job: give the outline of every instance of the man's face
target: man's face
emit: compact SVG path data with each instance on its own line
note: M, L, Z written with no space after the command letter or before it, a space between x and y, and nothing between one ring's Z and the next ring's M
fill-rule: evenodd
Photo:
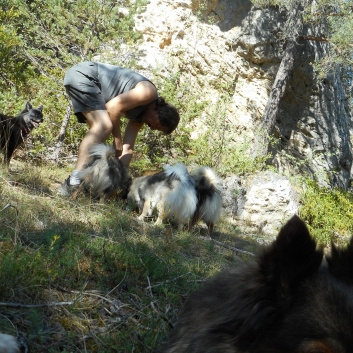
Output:
M146 123L150 128L152 130L156 130L163 131L164 127L160 124L160 122L158 118L152 118L154 119L149 119Z
M143 122L147 124L151 130L158 130L164 132L166 132L166 127L162 126L159 119L158 114L158 110L152 109L148 109L148 110L144 116L143 121Z

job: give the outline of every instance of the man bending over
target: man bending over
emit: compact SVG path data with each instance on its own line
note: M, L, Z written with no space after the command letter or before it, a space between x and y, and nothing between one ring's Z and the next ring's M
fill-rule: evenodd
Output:
M79 122L89 124L89 130L84 137L79 147L78 156L74 171L63 183L59 189L58 193L68 197L79 185L81 181L77 177L78 172L84 168L88 158L89 148L95 144L105 142L112 133L117 155L127 168L131 160L137 135L143 124L147 124L152 130L158 130L169 135L178 125L180 118L177 109L172 105L167 103L163 97L159 97L155 85L145 77L128 69L108 64L93 62L82 62L70 68L66 73L64 81L65 88L72 102L75 114ZM120 118L124 115L128 120L123 139L120 127Z

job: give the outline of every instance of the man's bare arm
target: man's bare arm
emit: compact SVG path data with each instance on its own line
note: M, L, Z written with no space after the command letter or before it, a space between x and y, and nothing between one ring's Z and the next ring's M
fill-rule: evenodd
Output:
M157 93L156 89L154 85L148 81L142 81L137 84L135 88L129 91L119 95L112 99L106 103L106 108L111 119L116 119L120 118L125 111L135 108L135 107L144 105L153 102L156 98Z
M143 123L139 123L130 120L127 125L125 131L123 143L123 147L122 154L120 158L120 159L124 165L124 166L128 167L131 161L133 153L135 143L138 132L139 132L143 125Z

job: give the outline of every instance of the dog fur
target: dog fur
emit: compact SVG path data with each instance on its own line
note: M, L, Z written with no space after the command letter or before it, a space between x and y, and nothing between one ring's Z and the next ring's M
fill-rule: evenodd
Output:
M4 114L0 114L0 148L3 153L4 157L3 161L8 167L15 149L18 148L24 141L24 140L28 135L34 128L38 127L43 120L43 115L42 113L43 105L38 108L33 108L29 101L25 106L24 110L21 111L19 115L15 117L6 115Z
M347 353L352 351L353 343L353 237L346 249L339 249L332 245L331 255L323 259L323 249L317 247L304 222L294 215L281 230L273 244L264 249L255 259L242 266L225 270L216 276L189 297L180 313L179 318L165 353L213 353L217 352L228 353Z
M199 220L203 220L207 224L209 236L213 233L214 224L219 220L221 212L222 202L222 185L220 180L212 168L208 167L200 167L191 172L191 177L194 179L198 202L197 205L196 210L192 218L190 226L192 228Z
M89 194L93 199L98 199L103 202L119 194L121 196L125 193L126 195L129 188L130 181L128 173L119 158L116 157L114 148L105 144L96 144L90 148L89 153L90 156L85 168L78 175L81 181L79 188L73 193L73 198L76 198L78 193L83 190L84 192Z
M179 163L173 166L165 166L162 171L153 175L135 178L132 183L128 196L129 201L137 205L141 214L138 218L142 220L146 217L150 217L156 208L158 215L155 225L161 225L165 219L173 219L177 221L180 230L192 218L196 210L197 203L197 199L194 181L189 174L186 168L183 164Z
M0 352L3 353L20 353L20 347L15 337L7 334L0 333Z

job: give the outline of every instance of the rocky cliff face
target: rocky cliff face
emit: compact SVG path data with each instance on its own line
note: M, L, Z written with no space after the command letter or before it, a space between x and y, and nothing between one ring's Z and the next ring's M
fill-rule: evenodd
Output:
M139 63L147 69L154 68L167 75L172 66L177 67L181 73L181 79L194 89L195 93L214 103L218 96L217 88L224 84L232 87L233 93L226 110L226 119L231 122L235 136L240 139L244 136L249 139L253 137L254 128L261 118L283 53L282 29L287 15L275 8L262 10L253 7L249 0L151 0L143 13L136 18L136 30L143 34L144 42L140 48L144 54ZM280 142L273 150L274 157L273 162L281 172L298 173L305 171L325 185L348 187L352 166L351 125L351 114L339 73L334 71L324 79L316 79L311 63L327 54L327 46L321 42L300 41L295 60L295 66L284 96L276 122L276 136ZM307 34L311 34L310 29L306 29Z

